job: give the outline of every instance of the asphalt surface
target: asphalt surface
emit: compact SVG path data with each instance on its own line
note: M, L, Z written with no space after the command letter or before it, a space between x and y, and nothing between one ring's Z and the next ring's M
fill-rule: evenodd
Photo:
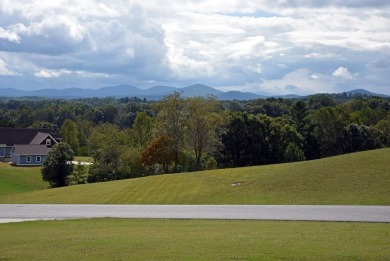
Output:
M247 220L278 220L301 221L329 221L352 222L390 222L390 207L386 206L336 206L290 205L84 205L38 204L0 204L0 222L6 222L32 220L68 219L101 218L107 217L116 218L143 218L186 219L224 219Z

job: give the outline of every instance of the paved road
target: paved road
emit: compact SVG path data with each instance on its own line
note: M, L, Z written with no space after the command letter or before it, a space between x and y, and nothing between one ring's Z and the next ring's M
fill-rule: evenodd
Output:
M105 217L122 218L159 218L182 219L226 219L249 220L283 220L306 221L336 221L359 222L390 222L390 207L382 206L322 206L300 205L63 205L53 204L47 205L41 204L37 205L31 204L26 205L20 204L0 204L0 220L15 221L27 220L60 219L99 218Z

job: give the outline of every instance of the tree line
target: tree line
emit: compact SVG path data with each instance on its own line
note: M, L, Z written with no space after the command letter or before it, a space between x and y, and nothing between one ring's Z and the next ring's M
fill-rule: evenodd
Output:
M390 99L377 97L336 97L329 95L315 95L299 99L268 98L249 101L218 101L213 97L202 97L184 98L177 92L156 102L147 101L134 98L115 99L111 98L102 99L58 100L0 100L0 126L25 127L49 127L60 132L64 143L67 143L76 155L92 156L94 163L89 169L87 182L98 182L160 174L220 168L249 166L316 159L341 154L386 147L390 146Z

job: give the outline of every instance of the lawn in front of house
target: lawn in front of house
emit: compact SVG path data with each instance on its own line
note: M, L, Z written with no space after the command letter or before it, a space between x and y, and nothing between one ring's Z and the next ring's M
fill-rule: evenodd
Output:
M8 163L0 162L0 196L15 194L31 191L42 190L48 187L48 183L44 182L41 175L40 167L20 167L12 166Z

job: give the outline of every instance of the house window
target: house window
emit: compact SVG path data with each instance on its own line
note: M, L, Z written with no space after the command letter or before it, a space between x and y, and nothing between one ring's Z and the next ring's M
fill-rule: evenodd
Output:
M51 139L46 139L46 145L49 146L51 145Z
M31 156L27 156L26 161L27 162L31 162Z
M41 162L41 156L36 156L36 162Z

